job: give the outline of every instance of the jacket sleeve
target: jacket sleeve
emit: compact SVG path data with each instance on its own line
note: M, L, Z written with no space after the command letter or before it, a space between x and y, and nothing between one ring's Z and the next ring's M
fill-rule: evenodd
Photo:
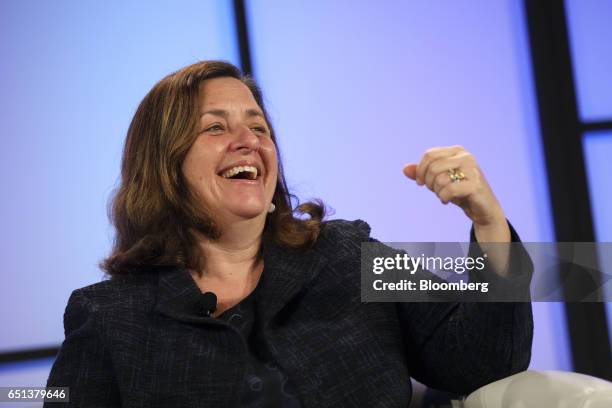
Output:
M413 378L433 388L461 394L467 394L486 384L527 369L530 361L533 330L531 303L527 302L515 303L506 302L492 303L447 302L449 303L396 303L406 348L409 368ZM513 242L521 242L518 236L509 223ZM472 232L472 243L476 239Z
M114 376L110 356L107 348L102 341L99 322L99 315L85 295L81 290L76 290L71 294L64 315L65 339L53 365L47 383L47 387L69 387L69 403L45 403L43 407L120 407L119 391Z

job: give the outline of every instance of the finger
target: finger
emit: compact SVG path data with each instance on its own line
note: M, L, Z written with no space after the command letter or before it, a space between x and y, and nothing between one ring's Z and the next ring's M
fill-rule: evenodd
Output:
M464 172L471 168L473 164L469 159L470 155L466 152L460 152L450 157L439 159L433 162L429 165L427 173L425 175L425 183L430 190L434 191L434 179L441 173L448 173L449 170L459 168Z
M417 167L417 176L416 180L419 185L424 185L424 177L431 162L441 158L452 156L462 150L464 150L462 146L452 146L450 147L440 147L429 149L426 152L423 156Z
M443 204L447 204L453 200L467 197L473 193L473 187L469 181L464 180L454 183L450 183L440 190L438 197Z
M479 170L476 168L471 168L469 167L464 170L463 167L461 170L464 174L465 178L457 181L453 181L448 172L442 172L438 175L434 181L433 186L433 190L439 197L443 190L448 186L453 184L462 186L458 189L461 193L463 187L467 185L471 190L472 193L479 189L480 185L480 181Z
M407 177L413 180L417 179L416 178L416 171L417 165L415 164L408 164L404 166L403 171L403 172L406 176Z
M452 182L452 181L448 172L440 172L435 178L433 184L433 191L437 194L447 185Z

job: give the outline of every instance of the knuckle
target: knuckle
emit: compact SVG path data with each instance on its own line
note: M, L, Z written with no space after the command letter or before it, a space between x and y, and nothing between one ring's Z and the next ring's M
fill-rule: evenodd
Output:
M474 159L472 154L469 152L465 151L461 151L457 153L456 156L466 163L471 163L473 160Z
M478 168L475 168L474 171L471 172L470 176L470 180L474 182L476 184L481 184L483 180L482 175Z

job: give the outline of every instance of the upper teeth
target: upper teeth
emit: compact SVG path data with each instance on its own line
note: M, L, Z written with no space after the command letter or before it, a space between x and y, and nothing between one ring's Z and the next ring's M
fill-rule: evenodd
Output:
M237 166L229 169L225 171L222 175L224 178L228 178L232 177L241 172L248 172L249 174L249 179L253 180L257 178L258 172L256 167L252 166Z

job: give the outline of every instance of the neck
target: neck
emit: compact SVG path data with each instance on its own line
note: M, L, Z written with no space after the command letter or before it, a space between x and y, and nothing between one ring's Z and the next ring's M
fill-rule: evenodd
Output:
M247 220L240 220L222 225L222 235L218 240L212 241L205 239L199 239L199 246L205 258L202 278L225 281L244 280L257 268L262 235L265 221L265 216Z

